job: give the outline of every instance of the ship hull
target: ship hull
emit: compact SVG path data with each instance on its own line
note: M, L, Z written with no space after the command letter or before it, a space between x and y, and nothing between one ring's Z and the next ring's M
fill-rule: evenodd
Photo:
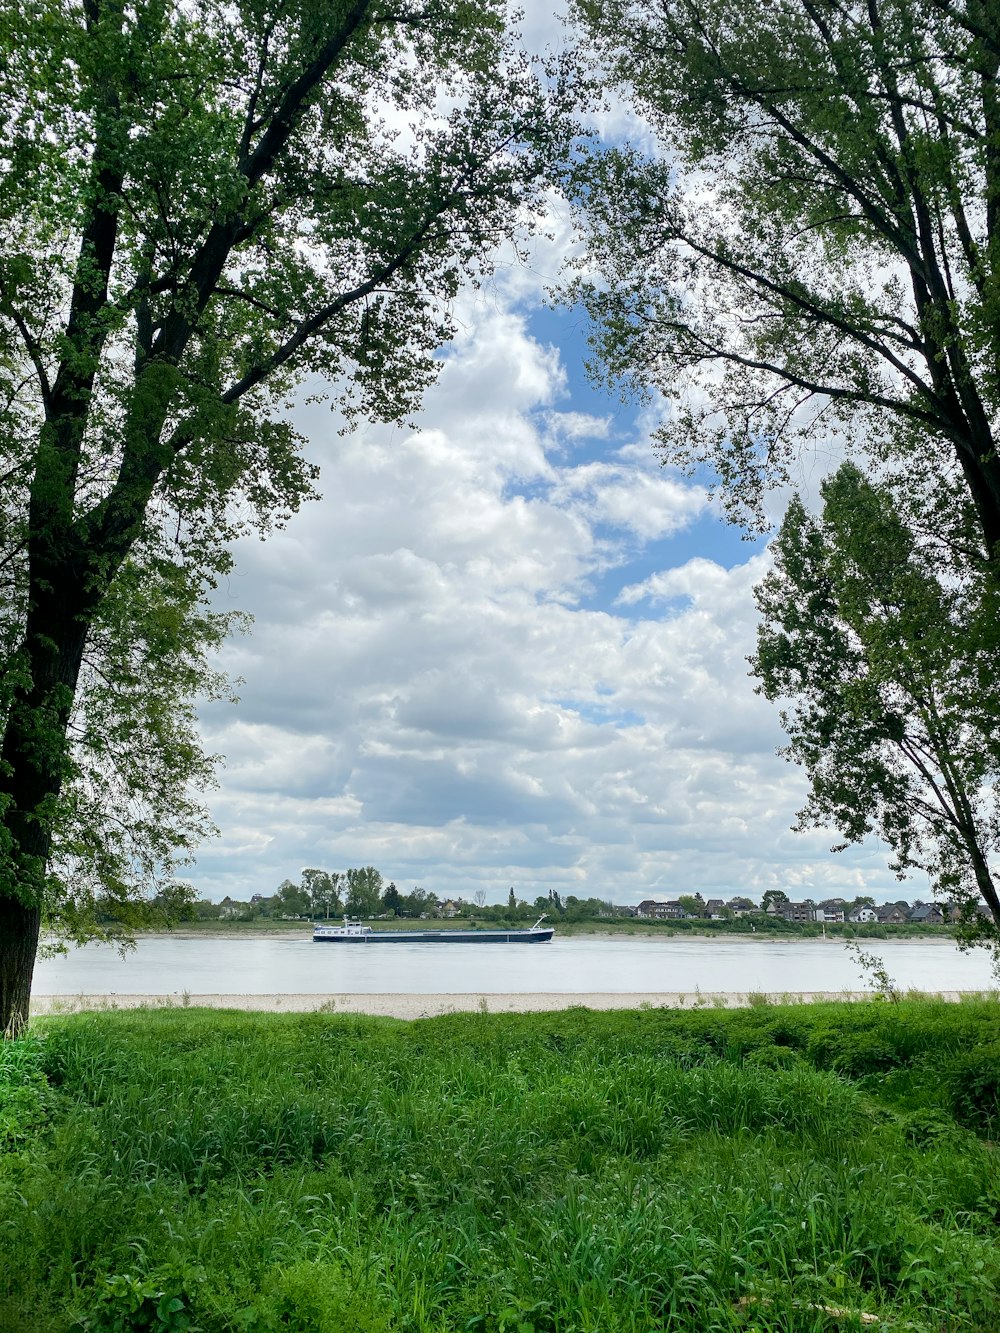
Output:
M363 934L339 934L314 932L314 942L340 944L439 943L455 944L460 943L480 944L499 943L540 943L550 941L554 933L554 928L545 928L537 930L481 931L453 930L449 931L373 931Z

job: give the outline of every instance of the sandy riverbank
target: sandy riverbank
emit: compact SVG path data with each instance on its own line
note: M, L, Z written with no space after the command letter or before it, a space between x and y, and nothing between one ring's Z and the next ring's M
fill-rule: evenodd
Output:
M598 1010L653 1008L745 1007L762 1002L760 994L738 993L664 992L611 993L551 993L321 994L212 994L132 995L128 994L39 996L32 999L32 1014L70 1013L93 1010L148 1008L205 1007L270 1012L314 1012L351 1013L407 1019L415 1019L457 1012L550 1012L577 1006ZM771 1003L803 1003L834 1000L871 1000L871 991L839 991L835 992L771 993L764 998ZM953 1002L962 998L961 991L936 992L935 998Z

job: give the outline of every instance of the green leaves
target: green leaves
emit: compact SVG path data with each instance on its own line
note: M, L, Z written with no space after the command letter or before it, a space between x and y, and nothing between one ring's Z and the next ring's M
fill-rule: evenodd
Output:
M994 790L1000 759L996 742L997 692L977 693L982 657L993 650L977 636L983 598L989 599L989 582L941 540L946 534L910 525L897 498L907 481L873 483L854 464L846 463L822 485L823 516L811 517L797 497L792 501L775 543L775 565L755 593L762 617L752 669L768 699L789 701L781 719L789 737L788 756L805 767L811 788L802 823L836 827L849 842L875 832L892 848L900 873L923 867L943 892L974 907L981 894L1000 926L1000 907L987 859L999 844L998 805ZM976 913L969 910L970 937Z
M1000 105L994 93L996 33L978 9L893 0L875 5L819 5L793 0L749 8L739 0L574 0L586 61L596 54L653 133L650 151L598 154L569 181L587 247L584 281L569 290L591 308L599 354L613 375L657 388L677 404L657 437L666 457L687 465L712 464L733 517L753 528L767 528L761 499L805 446L844 433L884 461L902 441L907 452L933 454L937 471L960 464L964 494L972 499L981 543L992 557L1000 543L1000 469L993 426L1000 403L995 367L1000 353L997 223L1000 163L990 148L1000 133Z
M315 472L285 414L290 396L307 377L316 397L331 396L344 419L405 420L436 373L433 351L451 335L451 305L461 283L487 271L496 246L528 219L541 179L571 133L564 93L549 90L507 34L502 0L313 0L221 2L0 0L0 520L1 893L44 905L50 924L81 940L102 894L122 904L165 882L210 827L200 800L213 770L197 739L193 699L228 692L210 660L231 623L207 602L235 535L278 525L314 494ZM9 992L0 941L0 1030L12 995L28 995L23 974Z

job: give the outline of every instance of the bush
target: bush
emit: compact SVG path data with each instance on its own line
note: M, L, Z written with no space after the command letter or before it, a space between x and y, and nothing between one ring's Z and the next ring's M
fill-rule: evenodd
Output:
M0 1041L0 1153L18 1148L34 1137L47 1120L51 1103L51 1096L48 1084L42 1069L42 1044L37 1038L26 1035L15 1041Z
M144 1277L127 1274L117 1274L101 1279L90 1292L89 1306L78 1312L72 1326L74 1333L186 1333L194 1327L190 1315L183 1280L176 1275L169 1273L158 1277L154 1274Z
M996 1041L957 1055L952 1059L946 1073L946 1082L954 1115L963 1124L979 1132L992 1133L1000 1118L1000 1041Z

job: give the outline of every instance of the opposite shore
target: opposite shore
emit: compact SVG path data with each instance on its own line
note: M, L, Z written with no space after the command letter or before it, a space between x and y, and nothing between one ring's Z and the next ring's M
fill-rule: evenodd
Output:
M833 938L890 941L897 940L954 941L954 927L907 924L887 926L879 925L775 923L759 929L738 922L622 920L568 922L557 920L550 921L559 937L598 937L658 940L689 937L707 939L723 937L756 940L797 942ZM158 926L134 931L135 939L238 939L250 937L261 939L311 938L313 922L304 920L279 921L263 918L251 921L218 921L184 922L172 927ZM498 929L497 922L460 919L421 922L407 919L391 921L370 919L378 930L449 929Z

